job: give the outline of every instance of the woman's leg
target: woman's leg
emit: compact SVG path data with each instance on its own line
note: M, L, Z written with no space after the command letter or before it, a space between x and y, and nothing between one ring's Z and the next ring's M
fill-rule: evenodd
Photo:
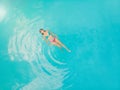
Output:
M53 42L52 43L52 44L60 48L61 48L61 45L57 44L59 43Z
M69 52L71 52L71 50L70 50L62 43L57 39L55 41L58 45L62 46Z

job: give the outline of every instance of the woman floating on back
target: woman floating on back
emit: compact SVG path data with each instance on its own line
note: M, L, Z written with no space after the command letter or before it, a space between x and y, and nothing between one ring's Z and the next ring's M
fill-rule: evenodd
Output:
M56 35L49 31L47 30L41 29L38 31L42 34L43 38L46 42L50 41L50 43L60 48L63 47L64 48L69 52L71 52L71 50L70 50L63 44L57 39Z

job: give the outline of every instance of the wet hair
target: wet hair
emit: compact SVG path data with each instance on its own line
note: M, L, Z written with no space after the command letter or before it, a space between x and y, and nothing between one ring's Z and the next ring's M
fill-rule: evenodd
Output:
M44 31L47 31L41 28L39 31L43 36L45 34L40 32L42 31L46 32Z
M39 31L41 33L42 30L45 30L41 28Z
M40 30L45 30L41 28Z

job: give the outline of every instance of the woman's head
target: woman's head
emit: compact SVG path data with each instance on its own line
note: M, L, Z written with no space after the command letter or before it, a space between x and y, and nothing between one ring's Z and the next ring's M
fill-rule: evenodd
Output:
M45 31L44 29L40 29L39 31L43 36Z

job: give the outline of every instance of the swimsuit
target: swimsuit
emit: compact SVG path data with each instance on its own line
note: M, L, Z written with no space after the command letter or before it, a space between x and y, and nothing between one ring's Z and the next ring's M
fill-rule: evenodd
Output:
M55 42L56 40L56 38L54 36L53 39L49 41L51 42ZM51 34L50 33L49 31L48 34L46 37L47 40Z
M48 34L46 37L46 39L48 39L50 35L49 31Z
M56 41L56 38L54 36L52 40L49 41L54 42Z

